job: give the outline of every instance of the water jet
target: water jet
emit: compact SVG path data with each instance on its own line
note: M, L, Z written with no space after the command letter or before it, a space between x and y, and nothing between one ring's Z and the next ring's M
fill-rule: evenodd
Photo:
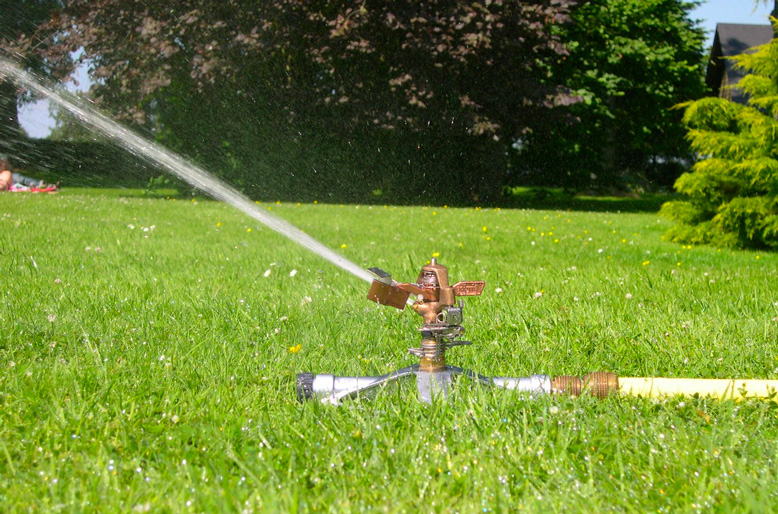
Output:
M216 199L227 203L273 230L322 257L338 267L367 282L371 282L373 277L368 271L335 252L288 222L261 209L247 197L192 162L152 141L140 136L133 131L109 118L92 105L65 91L60 91L45 85L32 74L24 70L9 60L0 56L0 78L5 78L46 99L76 116L81 123L116 143L119 147L155 165L159 166L192 186Z

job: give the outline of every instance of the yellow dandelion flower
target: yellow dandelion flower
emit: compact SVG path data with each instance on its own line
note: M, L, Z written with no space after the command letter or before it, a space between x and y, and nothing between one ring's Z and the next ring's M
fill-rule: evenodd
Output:
M487 232L487 227L485 226L483 226L482 229L483 232Z
M295 354L299 352L301 348L301 344L297 344L297 345L289 347L288 351L291 353Z
M217 222L216 226L218 227L222 226L222 223L221 222Z
M486 239L487 241L491 241L493 239L489 236L487 236Z
M345 249L347 248L347 244L343 243L345 244L341 244L340 247L341 249Z
M432 256L436 258L440 256L440 253L438 252L433 252Z
M249 234L252 230L251 228L247 228L246 230Z
M643 261L642 265L644 266L648 266L650 263L650 261L648 260L644 261Z

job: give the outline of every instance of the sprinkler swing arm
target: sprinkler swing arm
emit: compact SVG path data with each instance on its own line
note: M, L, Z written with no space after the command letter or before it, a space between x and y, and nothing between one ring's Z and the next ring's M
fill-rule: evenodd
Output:
M409 353L419 358L419 363L381 376L337 376L329 374L302 373L297 375L297 392L299 401L314 400L336 405L342 401L400 380L415 378L420 400L429 403L437 394L447 398L450 383L454 377L464 376L481 385L535 394L567 393L577 395L586 390L601 398L618 389L618 379L614 373L592 373L583 378L565 376L553 378L540 374L527 377L488 377L475 372L446 364L446 352L453 347L473 344L459 338L466 330L462 327L464 302L457 297L481 295L485 285L485 281L462 281L449 286L448 270L434 258L421 271L415 283L399 283L393 280L390 274L379 268L370 268L375 277L367 296L368 300L402 310L410 303L413 310L423 318L420 347L408 349ZM408 302L411 294L416 295L416 302Z

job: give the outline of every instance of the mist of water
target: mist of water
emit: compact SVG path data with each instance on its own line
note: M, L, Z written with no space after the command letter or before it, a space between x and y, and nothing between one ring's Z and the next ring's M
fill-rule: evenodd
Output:
M113 141L119 146L129 152L165 169L177 177L216 199L224 201L282 235L322 257L335 265L361 279L372 283L373 277L371 273L335 252L288 222L262 210L246 196L188 160L137 134L128 128L114 121L86 102L65 91L58 91L45 85L33 75L20 68L7 59L0 57L0 75L45 98L76 116L80 122Z

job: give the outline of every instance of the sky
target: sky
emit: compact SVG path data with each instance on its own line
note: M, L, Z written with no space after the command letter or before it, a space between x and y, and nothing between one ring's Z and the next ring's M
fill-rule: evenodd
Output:
M707 0L693 11L692 17L700 22L701 26L705 29L708 36L707 46L711 46L716 25L718 22L731 23L768 24L768 15L772 9L772 0L767 3L761 2L757 5L756 0ZM49 114L48 102L43 101L26 106L20 110L19 117L20 123L31 137L43 137L47 136L53 123ZM81 80L82 88L85 81ZM71 85L69 89L74 89Z
M768 24L768 18L773 6L773 1L771 0L766 4L761 0L757 6L756 0L708 0L694 10L691 17L700 21L700 25L705 29L708 36L707 46L712 45L714 31L717 23L723 23Z

